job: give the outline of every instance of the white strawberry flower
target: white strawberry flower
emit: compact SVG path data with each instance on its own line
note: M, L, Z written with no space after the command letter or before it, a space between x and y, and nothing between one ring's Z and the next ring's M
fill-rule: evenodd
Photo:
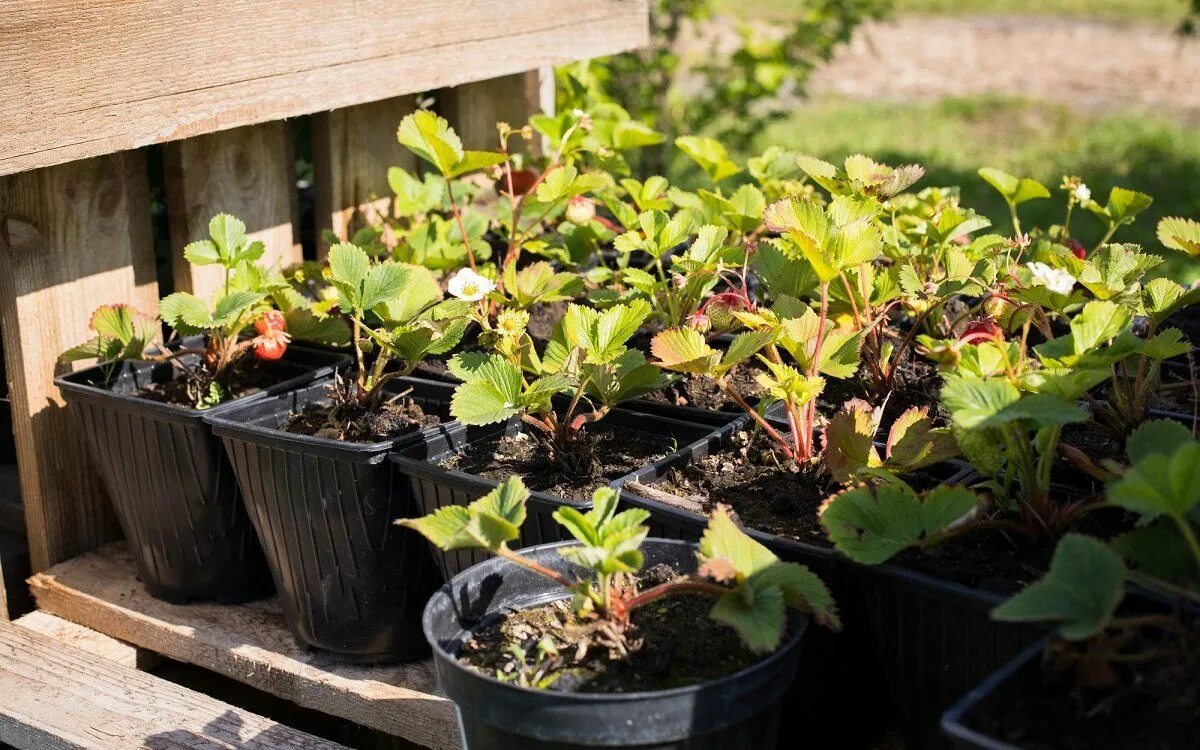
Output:
M460 300L471 302L480 300L496 288L495 282L467 268L462 268L448 281L448 293Z
M1082 182L1073 189L1073 195L1077 202L1082 205L1086 205L1091 199L1091 192L1087 185Z
M1057 294L1066 295L1070 293L1077 280L1067 271L1060 269L1055 269L1039 262L1029 262L1027 266L1033 277L1034 282Z

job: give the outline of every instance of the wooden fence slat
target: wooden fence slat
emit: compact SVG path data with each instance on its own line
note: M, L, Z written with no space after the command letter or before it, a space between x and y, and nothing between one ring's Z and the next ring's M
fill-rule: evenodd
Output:
M0 741L22 750L318 750L347 750L345 746L310 735L141 671L107 661L48 636L6 623L0 623Z
M89 338L88 321L95 306L128 301L147 313L155 312L157 297L145 159L141 152L127 152L0 178L0 316L11 398L13 424L32 567L35 572L115 537L117 528L99 477L90 466L82 436L52 382L59 353Z
M297 212L293 147L290 128L283 122L274 122L199 136L168 144L164 150L167 200L175 291L190 291L207 300L221 285L224 271L216 265L193 267L181 255L188 242L208 238L208 223L213 215L223 212L233 214L246 223L250 239L263 241L267 247L262 263L284 265L301 260L301 252L295 230Z
M505 121L517 129L526 123L531 115L541 111L554 112L553 70L542 69L484 80L444 89L438 93L438 109L452 124L467 149L497 150L499 145L496 123ZM517 139L509 143L515 148L521 142Z
M628 50L647 43L647 0L409 0L399 4L385 0L211 0L201 4L188 0L0 0L0 165L2 175L131 148L460 84L487 75L497 76Z
M416 157L397 142L396 131L400 120L415 109L415 99L409 95L317 114L313 119L313 151L316 222L318 234L325 229L330 229L343 240L349 240L355 230L389 212L392 193L387 181L387 168L397 165L411 171L416 170ZM327 250L327 244L318 236L319 254Z

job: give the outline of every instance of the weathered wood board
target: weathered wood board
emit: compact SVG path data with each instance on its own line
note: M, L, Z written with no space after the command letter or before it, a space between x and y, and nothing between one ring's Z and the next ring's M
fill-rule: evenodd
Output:
M70 644L16 625L0 622L0 741L22 750L270 750L346 750L343 746L288 727L133 668L101 659Z
M184 0L0 0L0 165L2 175L150 144L399 96L627 50L645 44L647 37L647 0L412 0L402 3L379 0L259 0L212 0L200 4Z
M274 598L240 606L197 604L180 607L151 598L135 577L133 563L123 543L115 543L57 565L29 579L39 609L120 640L184 662L204 667L305 707L338 716L437 750L457 750L459 742L453 703L438 693L431 662L375 666L348 666L329 656L304 650L295 644Z

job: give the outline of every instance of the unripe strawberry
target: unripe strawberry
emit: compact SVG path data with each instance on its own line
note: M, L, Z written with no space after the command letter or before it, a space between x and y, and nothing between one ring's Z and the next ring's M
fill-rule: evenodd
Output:
M1084 260L1087 256L1087 247L1081 242L1075 238L1071 238L1066 241L1066 246L1077 259Z
M952 431L955 439L964 456L973 467L985 476L994 476L1000 472L1003 467L1005 457L1001 447L1002 443L999 436L995 434L990 430L967 430L955 427Z
M595 218L596 214L595 202L591 199L584 196L577 196L570 199L565 210L565 218L571 223L577 225L585 225Z
M703 311L708 317L715 328L719 330L726 330L735 326L738 320L733 316L734 312L751 310L752 308L749 302L743 295L736 292L724 292L714 295L705 303Z

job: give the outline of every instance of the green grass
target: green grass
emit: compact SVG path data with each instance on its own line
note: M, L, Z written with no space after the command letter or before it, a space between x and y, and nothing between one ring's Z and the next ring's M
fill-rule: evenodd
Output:
M1064 202L1057 188L1064 174L1079 174L1092 189L1093 196L1102 202L1113 185L1141 190L1155 197L1155 204L1132 226L1119 231L1116 239L1158 248L1154 232L1158 219L1171 214L1200 218L1200 127L1144 112L1096 115L1081 114L1060 106L1008 99L970 98L919 104L857 102L842 100L816 100L799 106L791 118L775 125L761 137L760 148L772 143L834 161L859 151L891 165L915 162L924 165L928 173L919 185L961 185L964 204L987 214L1002 232L1010 231L1007 210L998 195L976 175L980 166L996 166L1018 175L1035 177L1051 188L1055 198L1024 204L1020 210L1025 226L1061 223ZM1089 243L1099 240L1099 221L1088 214L1073 220L1073 230ZM1172 270L1172 276L1200 278L1200 268L1182 274L1182 267Z
M1069 17L1099 20L1121 21L1138 20L1173 25L1177 24L1184 16L1188 4L1187 0L894 0L893 11L896 15L927 15L1014 14ZM716 6L722 12L740 16L778 18L789 17L801 11L805 4L800 0L758 0L748 3L737 0L716 0Z

